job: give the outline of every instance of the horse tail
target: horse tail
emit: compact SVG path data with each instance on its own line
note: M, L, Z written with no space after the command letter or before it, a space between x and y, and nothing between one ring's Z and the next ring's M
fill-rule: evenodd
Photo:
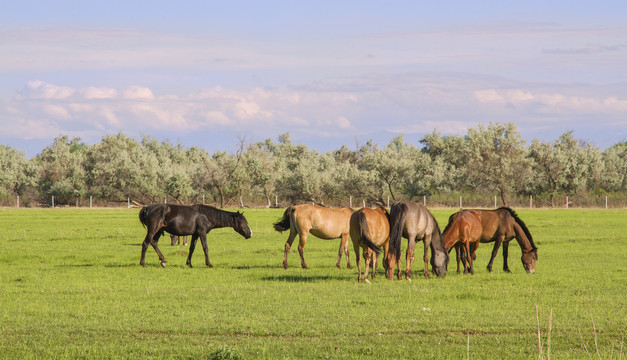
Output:
M287 230L290 229L291 225L291 218L294 211L294 207L290 206L285 211L282 217L277 222L273 224L274 229L279 232L282 232Z
M520 226L528 240L532 249L536 254L536 260L537 258L537 247L536 247L531 234L526 225L519 217L516 212L512 209L508 207L503 207L500 209L504 209L507 210L514 219L519 226Z
M146 217L148 209L148 206L145 206L140 210L139 215L139 219L144 228L145 226L146 228Z
M395 224L390 234L389 253L394 255L396 257L396 261L399 262L401 255L401 248L402 232L405 222L406 217L406 213L408 209L407 205L403 204L399 204L394 206L393 206L390 212L390 217L396 220Z
M366 215L361 211L358 216L359 225L360 229L360 237L362 242L366 244L368 248L372 249L378 256L381 251L381 248L373 243L369 236L369 229L367 223Z

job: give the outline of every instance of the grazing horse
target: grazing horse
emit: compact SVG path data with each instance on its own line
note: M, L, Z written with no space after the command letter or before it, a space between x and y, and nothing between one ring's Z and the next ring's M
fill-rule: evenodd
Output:
M408 245L406 253L406 279L411 281L412 270L412 266L414 259L414 250L416 241L422 240L424 243L424 276L429 279L429 248L431 248L431 263L433 270L438 277L445 277L446 271L449 260L449 254L445 247L438 224L434 217L422 203L409 201L403 201L392 204L390 212L390 219L391 229L388 262L388 266L386 270L386 278L391 279L393 275L395 264L398 264L398 268L397 279L401 279L400 259L401 253L401 237L408 238Z
M231 227L247 239L252 236L252 232L243 214L239 212L234 213L203 205L196 205L190 206L163 204L155 204L143 207L139 213L140 222L147 228L147 234L142 245L140 265L145 266L145 253L150 244L157 253L163 267L165 267L165 258L158 248L157 243L164 231L177 236L192 235L186 266L192 267L191 258L194 251L197 239L200 237L205 256L205 262L208 267L212 267L208 255L208 249L206 241L206 235L212 228Z
M170 234L171 242L171 246L179 245L181 241L181 237L177 235ZM187 236L183 236L183 246L187 246L188 242L188 240Z
M303 204L288 207L285 211L282 218L274 224L274 230L281 232L289 229L290 233L285 244L284 258L282 264L284 269L288 268L287 260L289 251L297 233L299 237L299 244L298 248L301 260L301 268L308 268L304 258L304 247L309 233L321 239L341 239L336 267L340 268L341 257L344 252L346 256L347 268L351 268L348 248L347 247L350 234L350 218L354 211L348 207L336 209L333 209L315 205Z
M473 260L475 252L480 242L495 242L491 258L487 268L491 271L493 262L501 244L507 244L511 239L515 238L521 247L523 268L529 273L535 273L535 263L537 259L537 250L530 233L525 224L512 209L505 207L494 210L463 210L450 216L448 224L443 233L445 245L449 253L453 246L463 246L464 268L464 273L468 273L467 264L471 273L474 274ZM507 264L507 252L504 245L504 270L509 271Z
M373 279L375 275L375 269L376 257L380 252L382 245L386 255L388 251L390 228L390 216L385 208L380 207L375 209L363 208L353 213L350 219L350 235L352 240L356 258L358 270L358 282L364 281L370 284L369 275L369 266L372 261ZM361 269L361 260L359 254L360 247L363 248L363 257L365 261L365 273L363 279ZM384 264L389 268L386 262L390 256L384 256Z

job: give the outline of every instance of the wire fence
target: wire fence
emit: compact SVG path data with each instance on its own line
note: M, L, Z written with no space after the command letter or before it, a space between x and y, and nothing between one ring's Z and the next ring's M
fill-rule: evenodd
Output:
M427 207L438 208L497 208L505 205L514 208L587 208L618 209L627 208L627 194L623 193L571 195L562 195L550 196L545 194L537 195L514 196L503 201L498 195L489 196L484 194L472 193L449 193L418 197L409 200L421 202ZM62 208L66 207L85 208L128 208L141 207L149 203L131 198L121 199L108 199L94 198L93 196L77 198L73 200L60 202L53 196L43 200L24 199L17 196L0 198L0 206L19 208ZM396 201L388 197L382 201L350 196L346 198L338 198L320 199L316 201L300 201L296 203L314 203L330 207L349 207L354 208L382 206L388 207ZM223 206L227 208L284 208L293 204L290 200L283 199L276 195L273 199L243 196L235 199L229 199ZM195 202L220 207L220 202L213 198L199 196ZM165 196L161 202L179 204L176 199Z

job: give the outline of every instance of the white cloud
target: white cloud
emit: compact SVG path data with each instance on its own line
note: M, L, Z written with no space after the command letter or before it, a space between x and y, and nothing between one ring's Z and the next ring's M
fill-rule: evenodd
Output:
M24 91L23 92L25 96L32 98L41 99L45 99L60 100L68 98L74 94L75 90L69 87L62 86L58 86L41 81L37 80L33 80L28 82Z
M43 112L53 118L63 120L68 120L72 118L70 114L67 109L61 106L48 104L43 105Z
M109 88L100 88L91 86L83 89L82 88L81 92L84 98L88 100L101 99L112 99L117 97L118 93L117 89Z
M123 95L124 99L133 100L151 100L155 98L154 94L149 88L140 86L129 86L123 91Z

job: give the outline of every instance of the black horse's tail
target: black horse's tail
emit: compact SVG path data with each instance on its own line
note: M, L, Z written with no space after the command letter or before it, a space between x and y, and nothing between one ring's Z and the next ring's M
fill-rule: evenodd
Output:
M282 232L287 230L290 229L291 225L291 218L294 211L294 207L290 206L285 211L282 218L277 222L273 224L275 230L279 232Z
M146 217L148 210L148 206L145 206L140 210L139 215L139 219L143 226L146 227Z
M389 254L395 255L397 263L400 261L401 253L401 247L402 233L405 221L408 208L405 204L399 204L394 206L393 206L390 212L390 217L396 220L395 224L390 233Z
M531 247L535 254L536 260L537 258L537 248L534 243L532 236L526 225L518 216L516 212L512 209L508 207L503 207L500 209L504 209L507 210L521 228L528 239Z
M359 225L360 229L360 235L361 241L367 245L367 247L374 251L378 256L381 251L381 248L373 243L369 236L369 229L367 223L366 215L361 211L358 216Z

